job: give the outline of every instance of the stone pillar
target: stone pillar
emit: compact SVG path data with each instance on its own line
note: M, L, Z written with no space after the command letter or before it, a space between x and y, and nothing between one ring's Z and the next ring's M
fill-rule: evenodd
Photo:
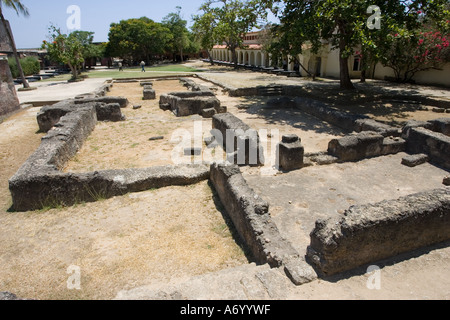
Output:
M0 54L0 116L7 114L16 110L20 109L20 105L15 88L11 73L9 67L7 57L5 54Z
M277 154L278 158L277 162L280 168L284 171L291 171L303 168L304 162L304 147L302 146L300 138L296 135L286 135L282 137L282 142L278 146Z

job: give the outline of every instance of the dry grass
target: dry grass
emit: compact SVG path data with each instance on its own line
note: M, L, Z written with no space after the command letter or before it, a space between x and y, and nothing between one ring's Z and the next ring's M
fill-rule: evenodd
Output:
M221 213L214 203L213 195L206 181L189 187L174 187L134 194L94 203L82 204L74 207L27 213L14 213L2 218L0 255L2 263L0 274L2 290L12 291L20 296L41 299L111 299L121 290L152 283L165 282L172 279L193 276L247 263L244 253L235 242ZM66 283L68 278L67 269L71 264L81 268L81 290L68 290Z
M164 93L182 91L187 91L177 80L170 81L155 81L154 85L157 95L157 100L143 101L143 88L137 83L115 84L109 95L114 96L125 96L130 100L130 105L122 110L128 121L115 123L98 123L95 129L75 158L68 165L65 171L78 172L111 169L134 168L144 168L154 166L174 164L172 157L172 152L179 142L171 136L178 130L185 130L193 136L194 132L194 121L200 121L205 132L211 130L211 120L205 120L200 117L177 118L169 111L162 111L159 107L159 96ZM164 136L163 140L149 141L151 137ZM133 105L142 105L141 109L133 110Z
M0 290L13 292L21 297L40 299L113 299L119 291L153 283L164 283L174 278L185 278L248 263L247 257L233 236L212 189L206 181L198 184L186 187L172 187L138 193L92 203L81 203L72 207L22 213L6 212L12 203L7 181L34 150L38 147L41 135L37 135L36 108L5 121L0 127L0 136L2 164L1 168L0 201L4 212L0 215ZM157 156L151 161L142 160L142 155L155 154L155 145L164 148L165 141L148 142L148 137L170 134L175 128L192 126L192 121L177 120L171 113L160 111L156 101L141 101L142 89L138 84L135 89L128 85L116 85L111 94L126 93L132 104L140 104L144 107L140 110L124 109L129 121L122 123L100 123L83 149L68 168L81 171L115 168L143 167L166 163ZM67 289L68 267L74 265L81 268L81 290L71 290ZM165 83L167 92L181 90L177 81Z

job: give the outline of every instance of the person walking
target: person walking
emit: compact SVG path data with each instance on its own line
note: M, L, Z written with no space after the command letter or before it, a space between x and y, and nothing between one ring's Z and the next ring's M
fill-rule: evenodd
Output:
M120 62L118 64L119 70L120 71L118 72L123 71L123 66L122 62Z
M146 64L143 60L140 64L142 69L142 72L146 72L145 69Z

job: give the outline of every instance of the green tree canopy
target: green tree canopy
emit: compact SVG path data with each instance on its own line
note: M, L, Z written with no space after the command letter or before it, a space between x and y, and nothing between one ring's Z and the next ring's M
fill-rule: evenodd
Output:
M424 17L440 21L445 13L445 6L449 4L447 0L424 1L420 0L398 1L375 0L370 2L363 0L308 0L304 1L288 0L283 1L271 0L260 0L261 4L267 8L276 8L275 13L280 17L280 24L275 31L281 45L285 51L294 56L302 53L305 48L311 49L314 54L323 46L323 41L327 41L333 49L338 49L340 54L340 73L341 89L352 89L353 87L348 70L348 57L355 53L355 48L361 47L365 59L373 61L379 60L387 55L387 50L391 47L390 35L416 29L423 23ZM369 28L368 20L373 12L367 12L370 5L377 6L380 10L380 24L378 28ZM274 4L282 4L281 8L275 7Z
M195 22L193 29L199 38L204 49L211 50L214 44L225 44L227 48L231 51L234 63L237 67L237 58L236 49L243 46L243 39L246 33L250 32L254 28L260 26L260 22L267 17L266 7L262 6L260 1L252 0L208 0L199 8L203 13L193 17Z
M68 65L72 73L72 80L77 80L79 76L81 67L84 60L83 52L84 50L83 44L80 38L80 32L73 32L68 35L62 33L60 29L52 25L49 29L49 41L44 41L42 47L46 49L51 60Z
M182 61L183 61L183 52L190 47L190 42L189 31L187 28L187 21L182 19L181 14L181 7L177 7L177 12L171 13L164 18L161 24L169 30L172 36L170 40L167 43L167 50L173 53L175 59L177 53L179 53Z
M122 20L118 23L112 23L109 32L109 42L106 49L109 56L116 57L127 58L131 60L136 59L140 60L143 59L149 63L151 55L156 55L163 54L168 44L172 39L173 37L169 29L161 24L145 17L137 19Z

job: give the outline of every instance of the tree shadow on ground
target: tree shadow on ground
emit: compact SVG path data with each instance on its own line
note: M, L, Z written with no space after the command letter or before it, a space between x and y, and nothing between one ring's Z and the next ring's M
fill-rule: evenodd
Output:
M267 124L279 126L279 127L288 126L304 131L313 131L320 134L326 134L339 136L345 133L342 130L326 122L304 112L303 112L288 104L277 106L273 106L267 103L275 97L260 97L257 96L253 97L245 97L245 102L240 106L241 112L254 116L251 118L264 120Z

